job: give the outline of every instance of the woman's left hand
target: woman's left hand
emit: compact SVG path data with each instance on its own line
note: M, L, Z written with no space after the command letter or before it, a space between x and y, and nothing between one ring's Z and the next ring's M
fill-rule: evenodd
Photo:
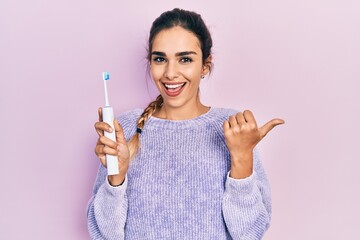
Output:
M281 119L273 119L262 126L263 127L258 128L256 121L251 111L245 110L243 113L239 112L234 116L230 116L229 120L224 122L223 127L226 144L229 150L231 158L231 167L230 176L234 178L245 178L251 175L253 170L253 149L267 134L271 130L276 126L285 122Z

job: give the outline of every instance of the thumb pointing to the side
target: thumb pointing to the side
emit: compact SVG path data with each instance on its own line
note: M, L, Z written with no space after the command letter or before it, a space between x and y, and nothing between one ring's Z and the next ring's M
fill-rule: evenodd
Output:
M273 119L265 124L263 126L259 128L260 131L260 135L261 139L265 137L269 131L270 132L275 126L282 124L286 123L285 122L284 120L280 119L276 118L278 119Z

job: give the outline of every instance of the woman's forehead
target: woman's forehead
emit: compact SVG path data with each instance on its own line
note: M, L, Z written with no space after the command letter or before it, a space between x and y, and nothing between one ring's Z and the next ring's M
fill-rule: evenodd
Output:
M195 34L181 27L177 26L172 28L163 30L158 33L155 37L152 46L152 51L164 52L165 53L170 54L187 51L201 52L200 44L198 39Z

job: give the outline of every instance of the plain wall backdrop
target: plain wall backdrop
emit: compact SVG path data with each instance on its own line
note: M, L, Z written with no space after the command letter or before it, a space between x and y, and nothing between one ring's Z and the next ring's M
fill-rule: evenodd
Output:
M104 105L102 71L111 72L109 86L110 101L117 114L136 107L145 107L157 94L150 78L146 76L146 51L148 34L152 21L164 11L179 7L199 12L209 27L214 41L213 55L215 67L211 76L203 80L201 91L203 101L206 105L239 109L252 109L260 126L276 116L285 119L287 124L275 128L258 146L272 187L273 209L272 225L265 236L265 240L360 239L359 226L360 206L360 156L359 152L360 120L360 1L351 0L195 1L188 0L178 1L65 0L59 1L34 0L30 1L1 0L0 5L0 155L0 182L1 186L0 209L0 239L65 239L69 240L88 239L86 220L86 206L91 194L99 162L93 152L97 137L93 126L97 119L97 107Z

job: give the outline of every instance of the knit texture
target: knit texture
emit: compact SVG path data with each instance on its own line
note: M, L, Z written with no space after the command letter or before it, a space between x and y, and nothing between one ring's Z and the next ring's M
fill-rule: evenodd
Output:
M254 170L252 175L244 179L234 179L229 177L230 163L230 156L226 146L223 131L223 122L238 112L229 109L211 108L207 113L190 120L167 120L151 117L146 123L140 138L141 149L130 165L124 183L118 187L113 187L107 182L107 169L100 165L94 186L93 195L89 202L87 210L89 233L92 239L124 239L128 240L165 239L239 239L243 240L260 239L269 226L271 215L271 202L269 185L263 168L256 151L254 151ZM136 120L143 111L139 109L124 113L118 119L123 128L127 141L136 131Z

